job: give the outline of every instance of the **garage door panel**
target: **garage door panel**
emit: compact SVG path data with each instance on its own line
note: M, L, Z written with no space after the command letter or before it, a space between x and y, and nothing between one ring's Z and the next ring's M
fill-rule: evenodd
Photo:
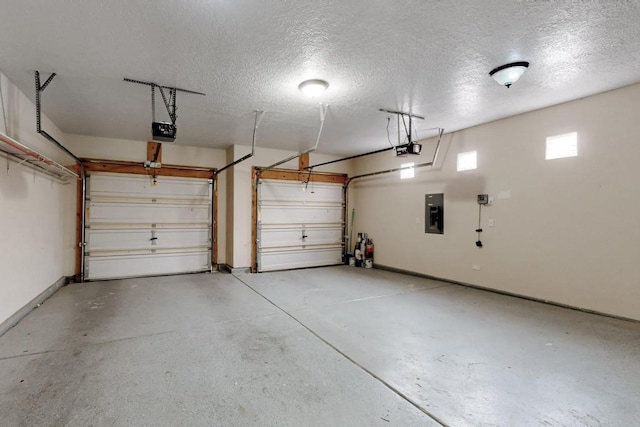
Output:
M152 186L152 180L148 177L132 176L127 175L97 174L91 175L90 191L92 195L105 197L122 197L124 192L130 197L138 197L143 198L151 196L160 197L174 197L184 199L210 199L210 184L205 180L197 180L182 178L172 178L169 180L162 180L161 177L157 177L159 184Z
M269 180L261 180L259 184L258 199L258 271L268 271L329 265L342 263L344 223L344 193L342 184L309 184L306 192L300 182Z
M118 230L133 229L140 230L163 229L183 230L190 229L200 229L210 227L210 223L206 223L202 222L198 223L191 223L187 222L183 223L152 223L150 222L146 223L142 222L130 223L107 223L93 222L87 227L93 230Z
M260 243L260 247L279 247L324 244L334 244L341 241L342 237L342 227L313 229L314 228L292 227L293 228L271 229L262 229Z
M261 200L264 202L272 201L285 202L303 201L310 202L331 202L343 200L343 185L310 183L308 185L298 182L266 180L262 183L269 183L261 188Z
M154 249L181 248L206 247L210 244L211 233L209 228L202 229L174 230L157 230L153 229L147 230L90 230L87 236L87 240L91 248L92 253L96 251L110 250L137 249L145 248Z
M209 204L207 199L195 199L174 197L176 198L164 197L163 198L152 196L146 197L113 197L111 196L107 197L97 196L94 194L91 198L91 202L95 203L114 204L137 204L141 205L146 204L163 204L187 206L192 205L207 205Z
M342 247L337 248L313 250L299 251L264 252L260 254L259 264L261 267L260 271L271 271L322 266L340 264L342 261Z
M206 223L210 218L210 207L206 205L186 206L181 205L151 204L90 203L90 222L97 222L109 223L132 222L156 223L169 222L201 222Z
M93 280L145 276L151 275L174 274L188 272L208 271L210 267L210 260L208 251L178 254L160 254L138 255L92 257L89 262L85 273Z
M205 179L194 179L167 177L157 177L157 185L152 185L148 177L94 173L89 176L86 224L85 277L90 280L112 278L181 273L210 270L212 257L212 183Z
M260 223L265 224L290 224L294 223L311 224L319 224L342 223L343 214L343 210L342 206L325 207L307 206L266 206L262 205L260 208Z

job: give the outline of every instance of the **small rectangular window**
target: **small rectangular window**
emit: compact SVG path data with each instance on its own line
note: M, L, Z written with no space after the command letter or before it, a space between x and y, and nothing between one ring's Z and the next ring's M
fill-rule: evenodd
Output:
M413 165L414 167L414 162L410 162L412 163L405 163L401 164L401 168L405 168L401 170L400 178L403 179L413 178L414 176L414 170Z
M477 151L471 151L467 152L459 153L457 159L457 171L461 171L472 170L477 169Z
M570 157L574 157L577 156L577 132L548 137L546 139L546 160Z

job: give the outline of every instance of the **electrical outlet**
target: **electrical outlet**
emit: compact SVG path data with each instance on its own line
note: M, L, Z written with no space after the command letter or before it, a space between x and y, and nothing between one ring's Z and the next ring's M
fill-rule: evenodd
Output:
M474 265L476 264L472 265L472 269L475 270L480 270L480 266L478 265Z
M494 219L488 219L488 226L490 227L494 227Z

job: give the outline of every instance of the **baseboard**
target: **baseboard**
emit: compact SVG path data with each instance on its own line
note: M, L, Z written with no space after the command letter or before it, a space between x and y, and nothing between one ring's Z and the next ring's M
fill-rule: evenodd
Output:
M631 318L579 307L557 302L505 291L453 280L434 276L388 266L378 264L374 264L374 268L387 271L403 274L435 280L475 289L494 293L541 303L569 309L586 313L593 314L626 321L640 323L640 319Z
M44 302L63 286L68 283L71 278L65 277L63 276L27 304L20 309L6 320L0 324L0 336L4 335L9 330L16 325L35 308Z
M218 264L219 271L222 271L233 274L240 273L251 273L251 267L235 268L227 264Z

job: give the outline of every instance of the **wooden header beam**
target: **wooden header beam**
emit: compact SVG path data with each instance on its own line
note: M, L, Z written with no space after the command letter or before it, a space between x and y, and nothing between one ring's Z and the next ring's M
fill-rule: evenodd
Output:
M298 171L276 170L268 170L260 172L260 179L270 179L294 181L306 182L308 180L311 182L317 182L334 183L345 184L348 180L348 176L345 174L320 174L312 172L310 175L308 171ZM255 176L261 168L257 168L253 170Z
M211 179L215 178L215 172L213 169L209 170L203 169L190 169L182 167L172 167L165 164L160 168L147 169L141 164L110 163L107 161L103 162L97 161L88 161L84 163L86 172L98 172L121 173L175 177L196 178Z

